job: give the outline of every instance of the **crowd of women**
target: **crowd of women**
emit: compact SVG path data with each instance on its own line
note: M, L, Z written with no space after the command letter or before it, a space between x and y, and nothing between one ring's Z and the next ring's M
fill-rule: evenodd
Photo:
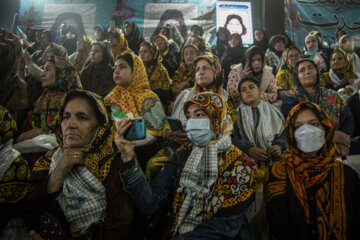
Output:
M357 239L360 235L360 175L343 161L350 156L360 155L360 60L352 38L340 29L336 33L336 41L331 44L324 41L319 31L310 32L304 40L303 51L284 34L275 35L268 39L264 30L256 28L254 44L248 48L243 47L241 34L231 33L224 26L218 29L216 42L211 47L203 37L203 28L198 25L192 26L189 38L184 40L175 25L168 24L146 42L135 22L126 22L123 31L119 28L95 26L95 39L81 35L71 42L67 36L74 38L72 31L29 30L27 39L20 41L17 36L4 30L0 31L0 212L0 239ZM129 139L129 129L143 128L144 136Z

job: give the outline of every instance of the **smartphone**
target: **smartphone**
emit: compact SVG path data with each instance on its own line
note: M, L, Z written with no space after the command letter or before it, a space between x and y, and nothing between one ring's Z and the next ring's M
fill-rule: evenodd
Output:
M132 124L129 129L125 132L125 139L132 141L134 140L138 140L145 139L146 137L146 120L142 117L138 118L132 119Z
M179 119L171 117L167 117L167 119L169 123L170 127L172 131L182 131L183 129L183 127L181 121Z

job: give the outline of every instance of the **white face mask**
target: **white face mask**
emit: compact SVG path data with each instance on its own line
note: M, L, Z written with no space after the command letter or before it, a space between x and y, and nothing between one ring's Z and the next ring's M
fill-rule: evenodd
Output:
M298 149L306 153L309 153L317 151L322 148L325 143L325 131L321 129L308 124L304 124L306 125L303 125L295 131L295 137L297 144Z

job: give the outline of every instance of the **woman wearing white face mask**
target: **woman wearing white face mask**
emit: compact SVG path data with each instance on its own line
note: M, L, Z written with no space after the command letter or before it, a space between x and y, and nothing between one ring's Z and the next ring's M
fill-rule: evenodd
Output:
M168 217L162 222L166 225L157 224L160 228L156 236L165 236L177 239L210 239L226 239L235 237L238 233L244 219L245 213L252 202L254 197L256 172L253 161L244 155L242 151L232 145L230 135L232 131L232 122L226 102L216 93L205 92L196 95L186 102L183 109L187 118L186 131L193 144L185 145L174 153L166 162L162 170L155 179L147 183L144 175L141 171L134 157L134 144L126 140L122 136L131 123L129 119L121 119L118 124L118 132L115 136L115 141L121 153L124 164L120 173L125 189L142 212L151 214L161 207L172 206L163 211ZM171 200L172 204L164 204Z
M280 161L275 163L268 171L264 188L264 197L266 205L268 222L271 236L277 239L356 239L360 233L357 223L360 217L360 179L355 171L337 159L340 154L334 140L334 128L326 114L318 105L311 103L302 103L295 106L290 113L285 124L287 131L287 147L284 158Z

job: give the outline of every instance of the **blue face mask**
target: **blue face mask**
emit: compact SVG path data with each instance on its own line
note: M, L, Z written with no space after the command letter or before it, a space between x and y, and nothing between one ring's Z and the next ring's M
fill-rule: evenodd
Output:
M312 55L313 54L317 52L318 50L318 48L317 48L313 50L307 50L307 53Z
M196 145L202 146L206 146L212 139L214 135L214 134L210 129L210 120L208 119L189 119L186 125L186 130L188 138Z

